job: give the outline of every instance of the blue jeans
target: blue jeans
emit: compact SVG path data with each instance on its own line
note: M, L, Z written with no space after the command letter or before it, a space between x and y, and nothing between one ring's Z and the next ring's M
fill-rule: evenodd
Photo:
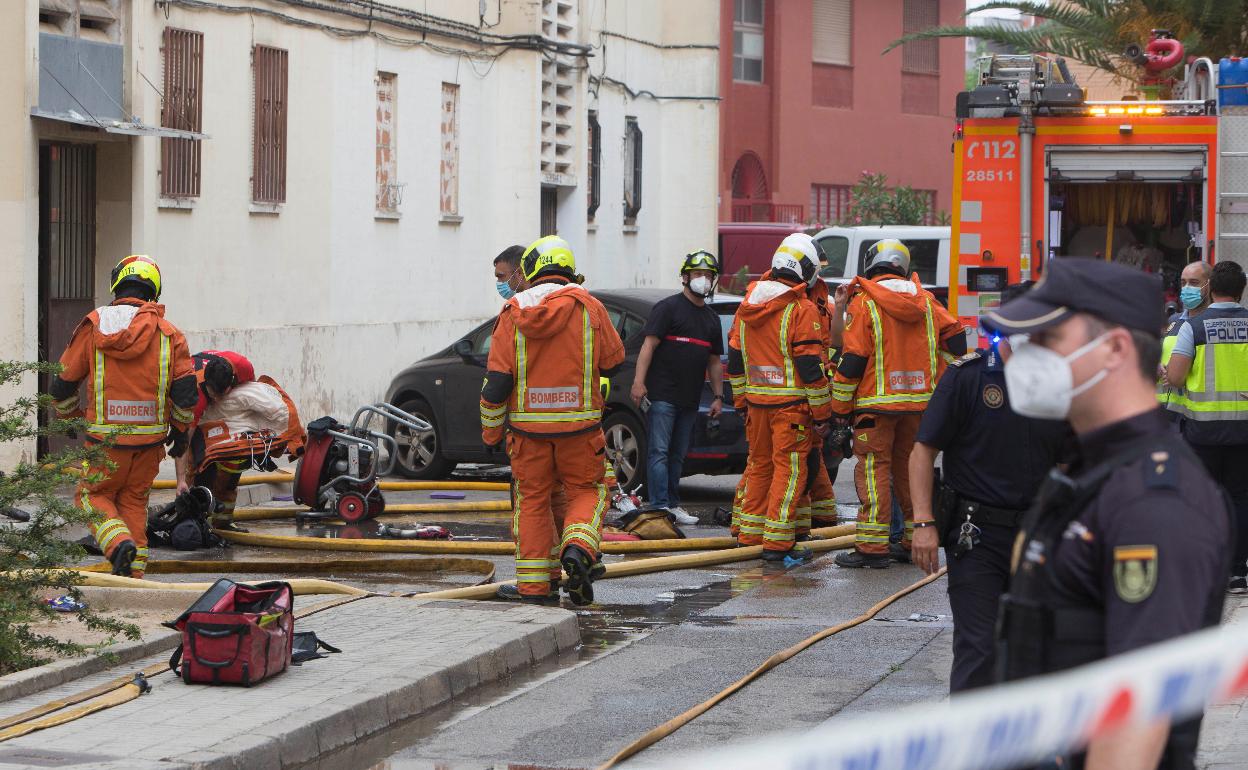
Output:
M685 457L689 449L698 408L682 409L669 402L653 401L647 413L648 450L647 457L647 491L648 501L652 506L669 508L679 506L680 502L678 489Z

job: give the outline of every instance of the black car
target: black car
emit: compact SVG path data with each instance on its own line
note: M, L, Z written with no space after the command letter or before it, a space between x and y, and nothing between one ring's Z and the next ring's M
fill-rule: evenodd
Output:
M433 479L447 477L459 463L507 464L506 455L488 450L480 439L479 398L494 320L482 324L445 349L409 366L392 380L385 400L433 424L433 432L418 435L399 425L390 429L401 447L396 470L412 479ZM608 448L612 450L620 483L629 490L645 480L646 437L644 418L629 396L637 358L644 339L640 333L653 306L672 292L658 289L630 289L592 292L604 305L625 344L626 358L621 370L612 378L603 423ZM709 382L704 390L690 451L684 466L684 475L704 473L739 473L744 469L747 451L743 420L731 407L731 394L725 377L726 400L718 432L708 436L706 415L712 399ZM717 297L710 304L719 315L725 339L740 298Z

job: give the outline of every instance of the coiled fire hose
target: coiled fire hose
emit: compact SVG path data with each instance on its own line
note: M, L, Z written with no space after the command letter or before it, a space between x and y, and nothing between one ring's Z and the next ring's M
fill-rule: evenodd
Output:
M817 643L838 633L866 622L897 600L937 580L946 574L946 568L942 568L936 572L900 590L874 605L864 613L850 620L825 629L770 657L755 669L709 699L651 730L619 751L596 770L606 770L648 748L708 711L764 674Z

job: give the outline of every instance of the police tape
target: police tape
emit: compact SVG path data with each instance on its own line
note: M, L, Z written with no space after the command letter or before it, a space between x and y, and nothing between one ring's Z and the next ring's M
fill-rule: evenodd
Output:
M1079 751L1093 739L1124 727L1146 727L1164 719L1180 721L1197 715L1208 706L1248 695L1248 623L1232 623L1061 673L959 695L945 701L919 704L894 712L835 720L808 732L775 734L757 741L700 753L678 755L638 766L678 768L830 770L1000 770L1038 763L1057 755Z

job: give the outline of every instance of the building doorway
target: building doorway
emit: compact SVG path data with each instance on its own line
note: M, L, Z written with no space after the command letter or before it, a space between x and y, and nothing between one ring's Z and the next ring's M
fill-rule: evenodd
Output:
M39 275L39 360L57 361L80 320L94 308L96 237L96 149L94 145L50 142L41 144L39 150L39 222L38 245ZM40 455L61 450L71 442L58 438L39 438L37 450ZM42 375L39 384L40 392L47 392L51 376ZM40 425L46 424L47 414L40 413Z
M558 188L543 186L541 192L540 236L557 235L558 196Z

